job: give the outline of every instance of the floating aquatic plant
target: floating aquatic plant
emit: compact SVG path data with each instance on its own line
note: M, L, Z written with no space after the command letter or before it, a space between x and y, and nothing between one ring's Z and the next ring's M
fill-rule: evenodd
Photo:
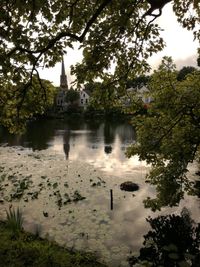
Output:
M76 202L82 200L84 200L86 198L84 197L80 194L78 190L76 190L73 195L73 201Z
M5 180L6 176L7 175L3 173L0 177L0 182L3 182Z
M64 185L67 189L69 186L67 182L65 182Z
M39 192L37 191L36 191L32 193L31 199L33 200L34 199L38 199Z
M53 189L56 189L58 187L58 183L56 181L53 185Z
M67 203L71 203L71 200L68 194L66 193L65 192L64 197L65 199L63 203L64 204L66 205Z

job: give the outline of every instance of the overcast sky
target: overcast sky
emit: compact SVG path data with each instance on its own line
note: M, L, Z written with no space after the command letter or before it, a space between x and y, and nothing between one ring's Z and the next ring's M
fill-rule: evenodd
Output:
M197 52L198 42L193 42L193 34L184 29L178 24L175 16L172 11L171 5L169 4L164 7L162 16L156 22L165 30L161 33L166 43L166 48L162 52L158 53L150 58L149 62L154 70L160 63L163 56L171 56L175 62L179 70L183 66L196 66ZM42 78L52 81L54 85L59 86L60 80L61 64L59 63L53 68L40 71ZM81 51L69 49L67 54L64 59L65 61L66 75L67 73L69 83L71 82L70 71L70 66L75 63L81 59Z

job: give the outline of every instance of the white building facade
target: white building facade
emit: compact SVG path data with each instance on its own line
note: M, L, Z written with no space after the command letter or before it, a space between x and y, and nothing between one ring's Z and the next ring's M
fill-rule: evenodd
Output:
M90 97L90 93L86 90L81 90L79 94L80 94L79 104L81 108L82 106L84 110L86 109L89 103Z

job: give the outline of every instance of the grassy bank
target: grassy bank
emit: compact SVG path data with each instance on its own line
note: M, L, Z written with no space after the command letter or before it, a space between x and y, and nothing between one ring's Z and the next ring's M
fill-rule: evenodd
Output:
M3 267L61 267L69 267L74 266L79 267L106 267L105 265L98 263L93 255L85 253L77 252L73 252L61 247L54 243L47 240L42 239L35 235L30 234L23 231L19 231L14 233L7 222L0 222L0 266Z

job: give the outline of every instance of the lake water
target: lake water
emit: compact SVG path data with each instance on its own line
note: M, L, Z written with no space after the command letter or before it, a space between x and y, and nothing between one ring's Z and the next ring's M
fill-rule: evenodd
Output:
M3 201L1 205L0 216L5 216L5 208L12 202L14 206L19 206L23 211L26 229L33 231L35 226L40 227L42 236L46 236L69 248L84 250L96 253L99 259L106 262L110 266L128 266L127 257L138 252L143 242L143 235L147 233L150 227L146 220L148 216L155 218L159 215L165 215L173 213L179 214L185 206L191 213L192 218L199 222L199 198L191 196L185 196L177 207L166 207L158 212L153 212L149 209L144 208L143 200L149 197L154 197L156 192L153 186L145 182L145 177L151 168L143 162L138 161L138 157L126 158L125 154L126 148L136 140L135 132L132 126L127 122L111 122L91 121L86 122L75 117L72 121L54 120L34 122L29 125L25 134L21 136L10 135L4 129L0 130L0 160L1 174L7 176L2 182L2 188L0 196ZM120 184L125 181L133 181L139 185L139 191L133 192L120 191ZM19 184L20 179L29 185L19 197L15 198L16 194L15 189ZM110 206L110 189L113 189L113 211ZM76 202L77 192L83 199ZM191 177L194 176L195 169L191 168Z
M135 164L142 165L134 159L127 159L125 155L126 148L132 143L135 142L135 133L133 128L129 123L105 122L96 122L94 121L86 122L76 117L75 119L65 122L61 120L54 120L35 122L29 125L25 134L21 136L10 135L6 130L1 129L0 134L0 144L7 144L10 146L20 146L34 150L45 150L54 151L58 154L62 155L65 159L82 161L93 164L94 166L106 171L107 172L120 175L123 173L131 173L132 168L135 168Z

